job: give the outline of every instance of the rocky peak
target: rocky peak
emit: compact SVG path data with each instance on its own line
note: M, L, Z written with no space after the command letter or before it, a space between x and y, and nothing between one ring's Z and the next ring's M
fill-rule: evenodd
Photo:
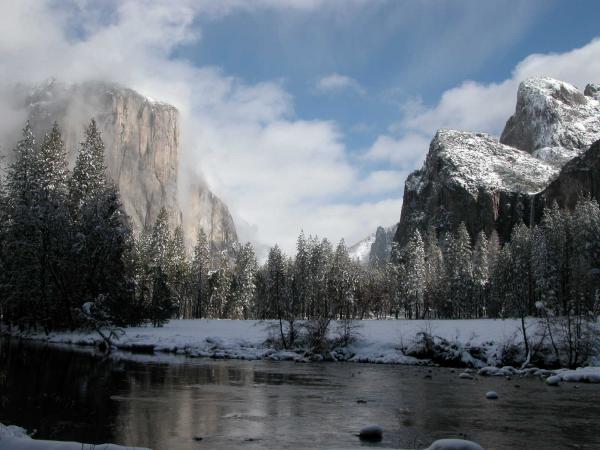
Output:
M571 84L550 78L533 78L523 81L519 86L515 113L508 120L500 139L501 143L529 152L548 147L561 148L563 153L570 151L580 152L585 150L596 140L600 138L600 103L592 94L596 85L588 85L586 96Z
M557 174L559 169L521 150L502 144L487 134L448 130L439 130L432 141L424 166L410 175L406 180L401 218L395 239L402 247L416 229L423 231L432 225L439 232L453 231L464 221L472 236L483 229L488 234L495 228L503 237L508 237L513 223L519 220L529 221L530 207L529 197L544 189Z
M350 256L353 260L358 260L360 263L365 265L369 263L379 264L387 262L390 258L393 239L398 225L397 224L387 227L378 226L376 231L360 241L349 247L348 251Z

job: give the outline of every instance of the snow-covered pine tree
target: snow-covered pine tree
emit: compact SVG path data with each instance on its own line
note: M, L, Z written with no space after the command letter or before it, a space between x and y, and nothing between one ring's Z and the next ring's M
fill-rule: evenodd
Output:
M405 253L403 258L405 266L406 300L405 309L408 319L414 317L418 319L423 318L424 308L424 298L426 273L425 252L424 242L419 231L415 230L408 243L405 249Z
M486 235L481 230L477 237L473 251L473 289L471 311L471 317L479 318L486 315L488 287L490 274L489 261L489 244Z
M94 119L93 118L84 133L84 140L81 142L78 155L69 182L69 202L75 216L85 203L90 203L93 197L103 195L108 184L105 161L105 149L101 134Z
M438 311L445 301L445 284L446 282L443 263L443 255L438 243L437 233L434 227L430 227L427 232L425 243L425 271L424 312L425 318L432 318L438 315Z
M178 225L175 229L168 243L167 254L167 264L166 273L167 271L168 284L173 294L175 313L178 318L191 317L191 310L190 291L188 281L190 278L190 265L186 250L184 234L182 226Z
M209 273L209 279L210 295L208 305L208 316L215 318L226 318L225 314L227 304L231 302L232 288L232 276L228 252L224 250L218 255L216 269Z
M193 303L191 317L196 318L202 318L206 317L207 310L210 293L208 280L211 263L210 252L210 247L204 230L201 227L198 231L193 253L193 257L191 265L191 273L190 277L192 303Z
M298 237L296 247L297 253L294 261L293 282L292 292L294 307L302 318L306 318L308 313L308 309L310 294L310 262L308 245L303 231L301 231Z
M445 312L449 317L456 318L464 318L468 316L468 307L472 289L472 250L470 237L464 222L462 222L454 235L450 234L447 235L446 253L444 257L445 270L448 282L448 288L449 310Z
M234 263L232 285L232 295L226 309L228 318L243 319L249 319L251 312L251 305L256 291L255 279L257 268L257 262L253 247L251 243L247 242L244 246L238 245L234 249Z
M132 267L125 264L124 258L132 243L131 232L120 199L117 187L108 180L104 159L104 143L93 119L85 131L85 138L80 147L71 177L68 181L68 201L72 225L74 229L75 244L72 248L71 258L78 269L78 275L73 281L73 288L81 304L102 299L105 318L121 325L139 321L134 310L132 288L134 274L126 269Z
M551 207L545 209L541 225L545 238L547 255L546 280L547 287L552 291L556 303L550 303L546 306L559 315L567 313L569 295L571 288L570 252L571 244L570 245L571 238L569 230L570 211L560 209L558 205L555 201Z
M154 326L160 326L170 318L174 311L174 295L169 283L167 272L170 264L168 260L169 255L168 251L170 236L167 210L163 207L159 212L152 231L150 242L150 266L152 275L152 299L150 305L150 316Z
M341 319L351 317L354 284L353 282L351 268L351 260L347 248L343 239L338 244L332 258L328 276L329 286L329 294L328 296L332 303L332 310L333 316Z

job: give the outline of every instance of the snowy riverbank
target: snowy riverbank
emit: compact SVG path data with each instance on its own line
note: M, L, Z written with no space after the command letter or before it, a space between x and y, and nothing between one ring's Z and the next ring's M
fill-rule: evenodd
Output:
M12 425L6 426L0 423L0 450L149 450L138 447L126 447L113 444L87 444L75 442L40 440L34 439L27 434L25 429Z
M405 364L414 365L435 363L448 366L480 368L490 366L516 365L525 359L519 321L511 319L503 320L482 319L478 320L366 320L357 322L357 337L355 342L344 347L335 347L330 351L318 355L301 348L290 350L275 349L269 343L275 321L233 320L171 320L164 327L154 328L150 326L127 328L116 344L120 350L155 354L158 359L161 354L172 353L194 357L245 359L291 360L301 362L328 360L367 363ZM67 333L11 333L15 336L54 343L84 345L98 345L102 340L97 333L91 331ZM535 328L536 322L532 319L529 323L530 331ZM423 333L433 337L430 341L425 340ZM332 328L332 338L335 333L336 323Z

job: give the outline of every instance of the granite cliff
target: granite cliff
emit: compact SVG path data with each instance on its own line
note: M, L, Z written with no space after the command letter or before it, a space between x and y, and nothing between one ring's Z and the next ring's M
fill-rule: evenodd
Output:
M193 180L193 187L179 185L179 166L181 153L179 113L176 108L168 104L149 99L132 90L113 83L95 82L67 85L51 80L25 93L23 101L35 133L41 135L55 120L60 126L70 162L74 161L85 127L92 117L96 120L102 133L106 148L106 161L109 175L118 186L125 209L136 231L152 225L162 207L166 207L172 226L182 224L189 245L194 242L197 230L201 225L213 244L219 248L229 245L237 240L234 223L226 205L199 180ZM190 192L185 203L181 204L180 189Z

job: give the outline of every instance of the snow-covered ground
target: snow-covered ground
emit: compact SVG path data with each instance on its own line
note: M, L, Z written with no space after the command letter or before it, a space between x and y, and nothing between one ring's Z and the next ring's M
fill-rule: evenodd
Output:
M111 444L86 444L74 442L69 442L42 440L33 439L27 434L25 429L12 425L6 426L0 423L0 450L148 450L137 447L127 447Z
M365 320L356 322L358 337L354 343L344 348L335 350L329 355L332 359L359 362L406 364L421 364L425 361L407 355L416 344L417 333L425 332L456 344L457 357L465 363L478 367L489 365L497 365L501 346L508 342L520 343L519 322L514 320ZM165 326L156 328L149 326L127 328L117 344L121 350L174 353L192 356L220 358L289 360L306 361L309 355L304 350L288 351L277 350L265 344L275 321L235 320L171 320ZM92 345L101 342L99 335L92 331L88 332L37 334L22 334L21 337L67 344ZM486 354L483 361L473 361L468 351L473 346L484 347ZM332 334L336 335L334 323Z

